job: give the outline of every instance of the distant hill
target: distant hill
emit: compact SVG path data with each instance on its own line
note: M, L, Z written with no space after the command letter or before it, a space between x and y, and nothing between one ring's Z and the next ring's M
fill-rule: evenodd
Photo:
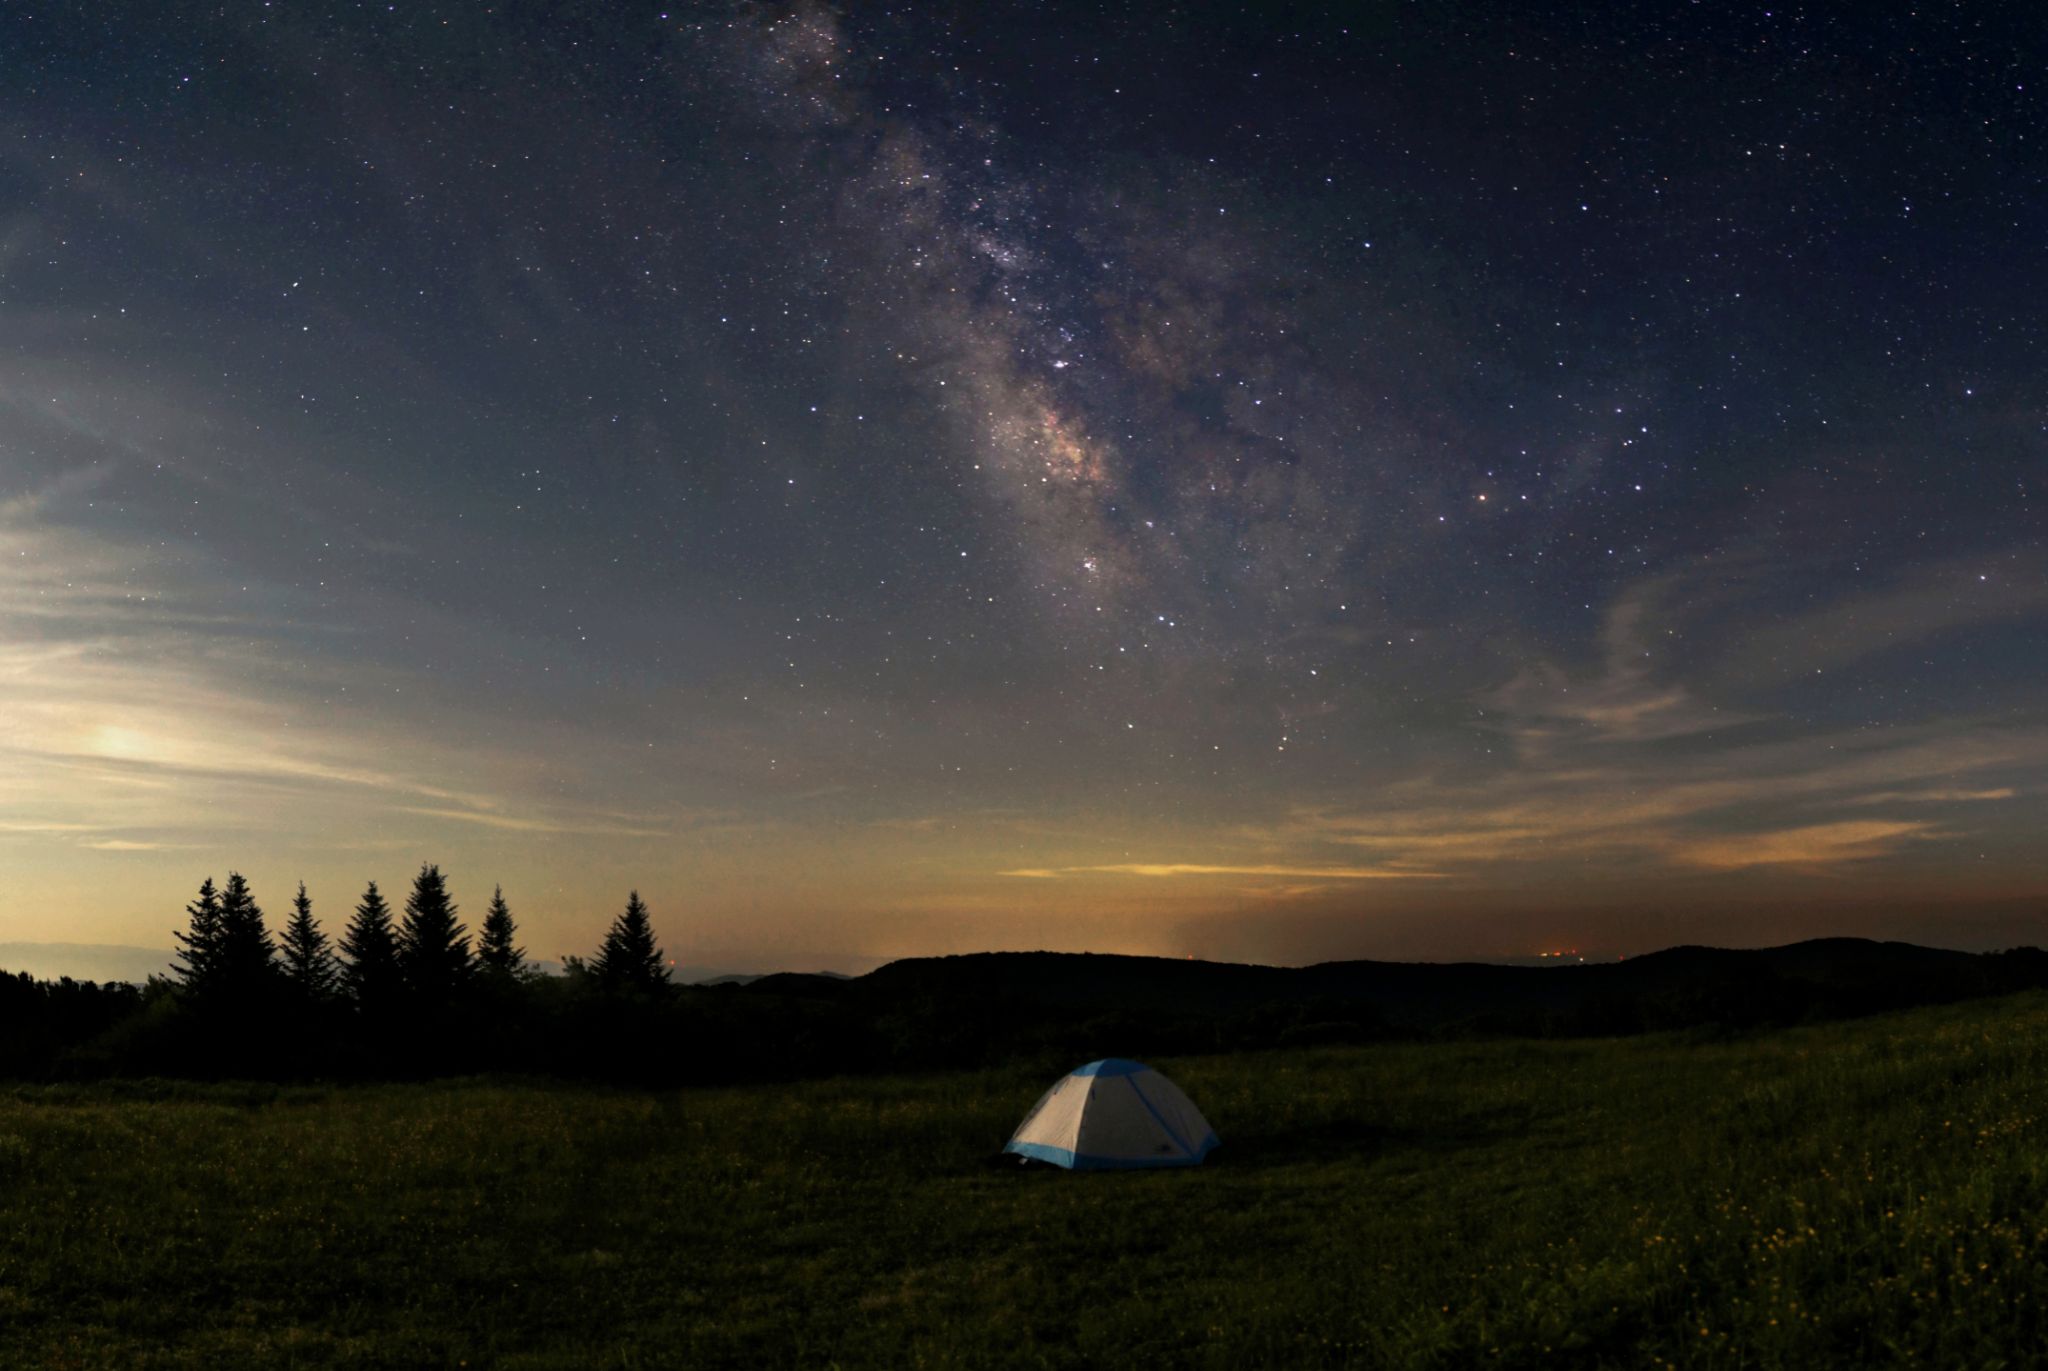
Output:
M996 1013L1037 1020L1136 1015L1163 1024L1213 1024L1262 1017L1376 1028L1403 1035L1462 1027L1485 1032L1599 1032L1705 1023L1781 1022L1954 1000L2048 982L2048 955L2031 949L1988 954L1834 937L1759 950L1683 946L1624 960L1528 964L1344 961L1295 968L1088 953L987 953L899 960L855 978L829 972L740 973L714 967L678 966L672 972L678 984L838 1006L862 1019L940 1005L972 1006L972 1020ZM0 970L46 979L141 982L172 970L170 951L124 945L0 942Z
M677 983L701 986L747 986L765 981L781 983L812 979L834 982L844 982L853 979L842 973L823 971L812 973L777 972L771 973L729 973L699 974L699 969L677 967L672 969L672 977ZM771 985L768 989L776 989L777 985Z
M842 996L878 1011L887 1005L951 1003L1007 1007L1021 1018L1135 1016L1185 1024L1280 1014L1298 1021L1380 1027L1401 1034L1459 1028L1498 1032L1623 1032L1684 1025L1784 1022L1955 1000L2048 982L2048 955L2031 949L1979 955L1900 943L1835 937L1764 949L1677 948L1613 962L1531 966L1461 963L1336 962L1292 968L1097 954L993 953L896 961L835 988L804 977L766 977L750 989L802 997Z
M717 1084L848 1074L984 1067L1025 1060L1046 1071L1106 1056L1177 1056L1239 1050L1428 1039L1610 1037L1653 1031L1744 1032L2048 986L2048 954L2032 948L1985 955L1847 938L1753 950L1683 947L1617 962L1535 966L1338 962L1295 968L1066 953L993 953L896 961L859 977L789 972L678 986L667 996L626 996L558 978L518 996L482 996L462 1008L472 1024L427 1061L400 1019L336 1020L323 1032L215 1033L221 1019L182 998L147 1007L132 985L104 985L162 969L170 959L150 949L0 944L16 963L0 981L0 1078L135 1075L339 1076L370 1079L503 1070L658 1085ZM98 989L48 979L64 974L103 981ZM286 1020L252 1000L237 1010Z

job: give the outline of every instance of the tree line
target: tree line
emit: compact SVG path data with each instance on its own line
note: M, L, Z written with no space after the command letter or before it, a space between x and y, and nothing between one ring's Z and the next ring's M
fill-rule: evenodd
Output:
M397 908L372 880L337 933L323 926L306 885L299 883L282 924L273 928L241 872L203 880L185 909L170 972L138 986L0 975L0 1077L135 1076L278 1079L387 1079L485 1072L533 1073L623 1081L679 1081L734 1069L724 1058L701 1058L694 1044L721 1037L685 988L674 984L645 901L633 890L591 957L566 956L561 975L544 974L528 956L502 886L495 888L473 938L440 866L424 862Z
M367 1014L443 1011L475 992L507 992L530 984L539 973L518 943L518 927L500 886L495 887L473 947L439 865L424 862L400 913L396 916L374 880L369 882L341 937L332 940L315 915L307 887L300 881L281 935L273 938L245 877L233 870L218 888L209 875L186 910L187 926L172 933L178 944L172 973L179 993L195 1005L247 1007L284 1000L305 1009L345 1005ZM591 959L566 958L565 974L603 992L658 995L671 984L671 973L658 945L647 906L635 889Z
M1406 991L1347 989L1325 977L1308 997L1231 984L1191 991L1178 963L1020 955L980 970L981 958L915 959L855 980L776 974L746 985L674 985L644 901L634 891L591 958L565 957L562 975L543 975L527 956L503 889L495 889L473 940L438 867L425 863L398 909L371 883L336 937L323 928L303 884L275 935L241 874L203 883L185 911L173 973L141 986L0 974L0 1079L199 1078L281 1081L415 1079L449 1075L510 1074L640 1085L723 1084L848 1073L970 1068L1027 1060L1048 1074L1099 1055L1141 1056L1444 1036L1580 1037L1699 1028L1740 1031L2048 986L2048 954L2032 948L1968 955L1847 943L1804 970L1760 971L1743 954L1694 949L1684 967L1618 985L1610 977L1576 995L1501 1000L1498 968L1414 968ZM1558 991L1576 980L1564 969L1526 973Z

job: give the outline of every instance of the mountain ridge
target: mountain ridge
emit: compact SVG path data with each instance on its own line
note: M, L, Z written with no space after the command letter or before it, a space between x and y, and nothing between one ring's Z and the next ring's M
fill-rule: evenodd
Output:
M1618 1029L1655 1024L1772 1018L1789 1009L1828 1015L1958 999L2045 983L2048 955L2030 948L1985 954L1858 938L1824 938L1753 949L1685 945L1609 962L1529 966L1475 962L1339 961L1292 967L1094 953L998 952L901 959L835 984L785 972L747 987L756 993L875 1002L966 1001L1072 1014L1147 1013L1210 1021L1265 1010L1314 1010L1341 1019L1351 1010L1399 1031L1435 1030L1461 1024L1507 1028L1611 1020Z

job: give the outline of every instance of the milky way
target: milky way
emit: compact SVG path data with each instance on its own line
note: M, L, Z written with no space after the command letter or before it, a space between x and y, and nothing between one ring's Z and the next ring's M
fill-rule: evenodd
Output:
M1552 21L1515 6L1426 14L727 5L544 16L391 9L330 20L254 4L193 20L73 6L0 18L0 729L0 935L154 945L200 875L239 866L275 901L300 877L330 906L432 858L470 892L501 881L539 938L571 949L636 884L687 955L724 966L1038 944L1232 956L1454 955L1865 931L1971 944L2037 937L2048 655L2048 410L2041 391L2045 122L2019 18L1660 9Z

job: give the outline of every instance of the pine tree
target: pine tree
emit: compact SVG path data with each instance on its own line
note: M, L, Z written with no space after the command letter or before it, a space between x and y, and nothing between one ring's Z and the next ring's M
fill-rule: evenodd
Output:
M407 900L397 939L399 965L409 992L423 1005L445 1004L472 973L473 965L466 928L455 919L457 911L438 866L424 863Z
M515 945L516 924L504 899L501 886L496 887L485 917L481 924L476 958L487 975L502 980L516 980L525 968L525 950Z
M187 931L174 931L173 936L182 946L177 953L173 973L183 985L198 993L209 991L218 979L220 963L221 907L217 890L210 876L202 880L197 899L187 906L189 926Z
M625 911L615 919L603 942L591 969L602 984L609 989L628 989L655 992L667 986L671 975L656 943L646 905L635 890L630 893Z
M396 998L401 982L395 933L391 913L374 880L370 882L339 945L346 962L342 973L351 995L360 1007L375 1010L389 1005Z
M275 948L264 925L262 911L256 903L245 878L232 870L220 891L217 946L219 981L224 991L236 997L254 997L267 987L276 971Z
M280 941L284 974L303 1001L322 1004L337 993L340 972L326 936L312 915L310 902L304 883L300 882L293 903L293 912Z

